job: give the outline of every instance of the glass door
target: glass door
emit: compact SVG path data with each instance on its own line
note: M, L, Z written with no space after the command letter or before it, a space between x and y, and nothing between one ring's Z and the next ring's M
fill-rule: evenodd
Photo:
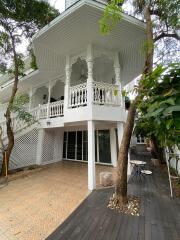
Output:
M88 161L88 135L87 131L83 131L83 159L84 161Z
M76 143L77 147L77 151L76 149L77 153L76 160L82 160L82 131L78 131L77 134L77 145Z
M102 163L109 163L109 164L111 163L111 159L110 144L110 131L108 130L100 130L98 131L99 149L99 162Z
M68 137L67 152L67 159L70 159L74 160L75 159L76 147L76 133L75 131L73 132L68 132Z

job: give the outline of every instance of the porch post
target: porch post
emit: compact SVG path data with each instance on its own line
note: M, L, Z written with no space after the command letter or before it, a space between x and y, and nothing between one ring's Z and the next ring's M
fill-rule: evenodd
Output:
M64 99L64 109L66 110L68 108L69 104L69 91L70 83L71 73L70 58L69 56L66 56L66 68L65 70L66 74L65 83L65 87L64 94L65 92Z
M120 94L119 99L121 106L122 104L122 93L121 78L121 68L120 66L118 53L116 53L115 56L114 63L115 79L115 84L118 85L119 85L119 96Z
M49 82L48 87L48 97L47 110L47 118L51 117L50 116L50 103L51 95L52 87L51 82Z
M42 157L43 149L43 145L45 134L45 130L43 129L39 129L38 132L38 138L37 147L36 160L36 164L39 165L42 163Z
M128 179L131 174L131 170L130 157L130 150L128 153L128 164L127 171Z
M113 166L116 167L117 165L117 150L116 137L115 130L116 129L112 128L110 130L110 140L111 156L111 161Z
M120 148L121 143L123 136L124 126L123 122L117 122L117 127L118 141L118 147Z
M92 105L93 101L93 60L92 45L90 45L92 44L88 45L87 50L87 63L88 71L87 86L87 105L90 106Z
M88 120L88 189L92 191L92 190L96 188L96 179L95 162L95 125L94 121L90 120L89 122Z

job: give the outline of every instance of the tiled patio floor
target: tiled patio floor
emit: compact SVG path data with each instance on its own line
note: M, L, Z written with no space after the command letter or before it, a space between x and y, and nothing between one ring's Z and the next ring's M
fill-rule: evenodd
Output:
M0 240L39 240L44 239L68 217L71 212L75 209L88 194L87 185L87 164L68 162L64 162L51 165L45 167L40 171L33 172L27 176L9 182L7 187L0 189ZM104 170L113 171L114 168L102 166L96 166L97 182L98 185L99 172Z

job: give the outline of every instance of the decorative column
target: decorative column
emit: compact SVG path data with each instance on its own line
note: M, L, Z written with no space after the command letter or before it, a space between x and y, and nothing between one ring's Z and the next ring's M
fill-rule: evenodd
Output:
M87 63L88 71L87 86L87 105L90 106L92 105L93 101L93 60L92 45L88 45L87 50Z
M51 82L49 82L48 87L48 96L47 109L47 118L51 117L50 116L50 104L51 96L52 86Z
M65 83L65 87L64 94L65 92L64 99L64 112L69 106L69 90L70 84L71 72L70 57L68 56L66 56L66 68L65 70L66 74Z
M112 128L110 130L110 140L111 156L111 161L113 166L116 167L117 165L117 148L116 137L115 130L116 129Z
M45 134L45 130L43 129L39 129L38 132L38 139L37 148L36 159L36 163L37 165L41 165L42 163L43 146L43 145Z
M117 122L117 128L118 142L118 147L120 147L123 136L124 126L123 122Z
M122 92L121 77L121 70L120 66L118 53L116 53L115 56L114 63L115 79L115 84L118 85L119 85L119 99L121 106L122 104Z
M91 120L92 121L88 121L88 189L91 191L96 188L96 178L95 161L95 122Z

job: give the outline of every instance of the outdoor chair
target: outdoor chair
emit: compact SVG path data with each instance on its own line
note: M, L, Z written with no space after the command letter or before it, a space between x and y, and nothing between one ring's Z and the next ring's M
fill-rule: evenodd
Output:
M145 181L146 177L152 176L152 171L144 169L145 170L141 170L141 175L144 179Z
M152 175L152 171L148 170L141 170L141 173L144 175Z

